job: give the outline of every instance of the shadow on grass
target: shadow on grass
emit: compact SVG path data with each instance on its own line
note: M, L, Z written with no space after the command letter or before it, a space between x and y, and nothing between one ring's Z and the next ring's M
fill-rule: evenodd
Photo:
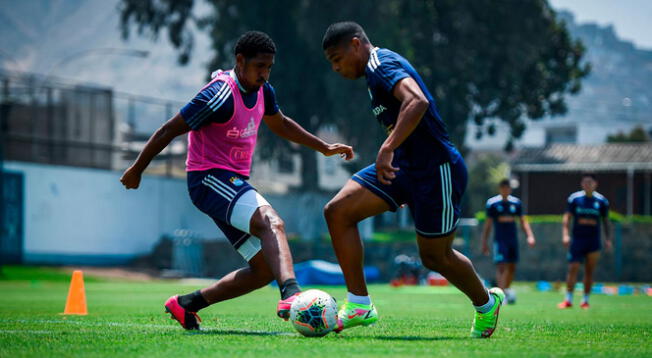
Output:
M260 336L264 337L275 336L286 336L301 338L299 334L291 332L278 332L258 331L236 330L205 329L207 330L193 331L187 332L188 335L225 335L248 336ZM366 340L373 339L389 341L439 341L460 340L464 340L469 338L461 337L444 336L438 337L414 336L339 336L340 339L354 340L358 340L362 339Z
M465 340L469 338L463 337L455 337L447 336L435 337L413 336L373 336L369 338L381 340L394 341L438 341L461 340ZM362 338L366 338L368 337L359 337Z
M251 336L294 336L294 333L286 332L278 332L258 331L236 330L229 330L209 329L204 330L196 331L190 331L186 333L189 335L228 335Z

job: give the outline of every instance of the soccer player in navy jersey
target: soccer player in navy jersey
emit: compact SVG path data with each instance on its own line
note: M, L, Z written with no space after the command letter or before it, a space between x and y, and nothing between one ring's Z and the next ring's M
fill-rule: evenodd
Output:
M334 71L348 79L366 78L373 114L389 135L380 148L375 162L354 175L324 209L335 252L343 271L348 292L347 300L339 310L337 331L360 325L368 325L377 321L378 313L369 296L363 272L363 249L357 226L361 220L390 210L395 212L403 203L408 205L414 219L420 256L424 266L440 273L469 297L475 308L475 317L471 331L472 337L489 337L494 331L504 294L500 288L486 289L478 277L470 260L451 247L460 215L460 202L467 183L467 170L463 159L450 140L444 124L439 115L433 98L418 74L407 60L393 51L373 46L361 26L353 22L339 22L329 26L323 38L323 50Z
M292 302L301 290L295 278L291 254L286 237L283 220L265 199L248 182L259 126L262 120L277 136L308 147L328 156L339 154L347 160L353 157L352 147L338 143L329 144L308 132L279 109L273 88L268 82L277 47L267 34L256 31L248 31L239 38L234 49L236 66L230 71L218 71L210 82L202 88L194 98L152 135L133 165L126 170L120 180L127 189L138 189L142 174L152 159L166 147L175 137L188 133L188 157L186 163L188 190L193 204L212 219L249 266L229 273L210 286L185 295L174 295L165 302L165 309L186 329L199 329L198 311L212 304L241 296L266 285L274 279L278 282L281 296L277 306L277 315L287 320Z
M569 249L567 257L569 263L567 277L567 290L564 301L557 306L562 309L572 308L573 294L579 269L582 262L584 262L584 295L580 307L584 309L589 309L589 298L593 282L593 274L598 263L601 247L601 222L604 226L605 236L605 249L610 250L612 246L611 225L608 218L609 202L605 197L596 191L598 183L594 174L586 173L582 175L581 184L582 190L571 194L568 199L567 209L563 216L562 229L563 245ZM573 221L572 238L569 234L569 228L571 217Z
M516 197L511 195L512 190L509 179L504 179L499 184L499 194L487 200L486 207L486 219L481 238L483 254L489 255L488 236L494 226L494 261L496 265L496 275L497 285L506 293L506 303L513 304L516 300L516 294L510 287L515 274L516 264L519 258L518 237L516 225L516 221L520 221L521 227L527 238L527 243L532 248L535 244L535 239L528 222L523 212L521 201Z

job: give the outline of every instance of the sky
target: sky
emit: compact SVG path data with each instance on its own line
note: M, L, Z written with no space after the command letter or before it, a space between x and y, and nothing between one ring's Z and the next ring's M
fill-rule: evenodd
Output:
M550 4L556 9L564 9L569 10L574 13L578 23L595 22L601 25L613 24L615 32L623 39L632 41L637 47L652 50L652 27L650 23L652 20L652 0L549 0Z

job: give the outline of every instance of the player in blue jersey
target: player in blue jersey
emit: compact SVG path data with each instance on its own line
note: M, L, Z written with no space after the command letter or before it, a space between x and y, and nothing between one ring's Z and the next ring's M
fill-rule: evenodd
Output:
M587 172L582 175L581 184L582 190L569 195L567 209L563 217L562 233L564 246L569 248L568 255L567 291L564 301L557 306L563 309L572 307L573 293L580 265L584 261L584 295L580 308L589 309L589 297L593 281L593 274L598 263L601 246L601 222L604 226L605 236L605 249L610 250L612 246L611 231L611 225L608 218L609 202L605 197L596 191L598 183L594 175ZM573 221L572 238L569 234L569 228L571 217Z
M330 25L323 38L323 48L327 59L335 72L348 79L366 78L373 114L389 134L381 146L375 163L356 173L327 205L324 210L336 255L344 274L348 292L347 300L340 308L337 331L360 325L370 325L378 320L377 312L369 297L363 271L363 250L357 226L361 220L388 211L396 211L401 205L408 204L414 219L420 256L424 266L440 273L469 297L477 311L471 331L472 337L490 337L496 327L499 310L505 294L498 288L486 289L478 277L470 260L451 247L460 215L460 204L467 182L467 169L461 156L450 140L444 124L438 113L434 100L419 75L407 60L391 50L373 47L361 26L353 22L343 22Z
M489 254L488 238L493 226L494 228L494 261L496 265L496 279L498 287L504 290L507 303L512 304L516 302L516 295L510 287L519 257L518 240L516 221L520 221L521 227L527 238L527 243L532 248L535 244L535 239L526 217L524 216L521 201L517 198L511 195L511 186L508 179L504 179L499 184L499 194L487 200L486 207L486 219L482 234L482 251L485 256Z

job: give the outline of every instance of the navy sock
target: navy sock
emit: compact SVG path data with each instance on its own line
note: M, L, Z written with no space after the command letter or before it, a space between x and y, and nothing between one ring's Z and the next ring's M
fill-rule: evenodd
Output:
M296 280L297 279L292 278L287 280L281 284L279 286L280 291L281 295L281 299L285 299L301 291L301 289L299 285Z
M196 312L210 305L201 294L200 290L196 291L186 295L179 296L178 301L182 307L190 312Z

